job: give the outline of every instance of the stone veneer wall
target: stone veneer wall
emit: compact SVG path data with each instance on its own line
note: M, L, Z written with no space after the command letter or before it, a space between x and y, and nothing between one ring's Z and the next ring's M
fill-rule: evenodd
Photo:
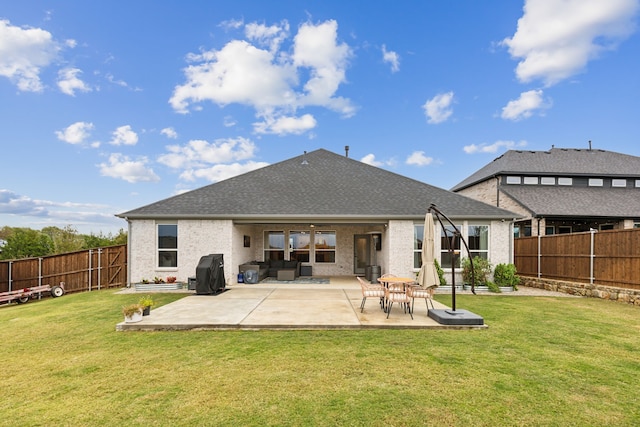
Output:
M640 306L640 290L638 290L583 283L562 281L549 279L526 277L522 276L521 285L536 288L565 293L573 295L597 298L625 303L637 306Z

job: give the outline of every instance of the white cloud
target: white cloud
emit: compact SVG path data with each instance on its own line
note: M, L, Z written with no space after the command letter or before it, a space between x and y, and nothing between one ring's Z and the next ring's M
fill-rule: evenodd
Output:
M155 182L161 180L154 172L152 168L148 167L148 160L145 156L135 160L131 160L130 158L119 153L114 153L109 156L108 162L99 164L101 175L124 180L131 183L144 182Z
M348 118L355 113L355 109L349 100L341 97L333 97L340 84L346 81L346 68L352 53L347 43L337 44L337 31L338 25L334 19L317 25L308 23L301 26L294 40L294 46L293 61L295 66L309 68L310 77L304 87L305 93L299 101L301 105L313 105L324 106L339 112Z
M173 139L177 139L178 135L174 128L170 127L168 127L163 129L162 129L160 133L168 138Z
M505 148L506 150L510 150L516 148L521 148L526 146L528 142L524 141L517 142L511 141L503 141L501 140L489 145L487 144L481 144L479 145L473 144L465 146L463 149L467 154L484 153L495 153L501 148Z
M30 198L5 189L0 189L0 213L7 214L30 216L44 216L48 214L47 209L39 202Z
M186 181L192 181L199 178L205 179L211 182L217 182L257 169L270 165L265 162L257 162L251 161L242 164L238 163L228 164L219 164L206 168L194 169L190 169L184 172L180 176L180 178Z
M256 147L253 141L240 137L235 139L219 139L212 143L202 140L194 140L190 141L185 145L173 145L167 147L168 153L159 156L158 162L174 169L200 169L206 167L211 164L220 164L249 159L255 156Z
M285 123L298 109L310 106L320 106L336 111L348 118L356 112L350 100L335 95L339 86L346 81L346 68L352 51L347 44L337 42L337 22L328 21L315 25L308 22L300 26L291 46L286 48L280 46L288 35L288 23L284 21L280 24L269 27L259 24L249 24L245 26L246 37L259 44L269 44L269 50L262 49L245 40L232 40L219 50L213 50L188 55L189 65L184 71L186 83L176 86L169 102L178 113L186 113L191 109L197 109L200 103L210 101L222 106L233 103L248 105L255 109L256 117L262 118L269 117L279 123ZM301 126L292 126L297 131L310 125L309 115L296 123ZM309 77L301 82L301 75Z
M238 20L236 20L230 19L232 20L227 20L220 23L219 27L223 28L226 30L235 30L240 28L244 25L244 21L242 19Z
M235 119L231 116L225 116L223 121L223 125L226 127L232 127L236 125L237 123Z
M432 163L434 159L425 155L424 151L415 151L406 159L406 164L410 165L423 166L427 166Z
M275 134L279 135L294 134L298 135L303 133L316 127L317 123L315 118L310 114L306 114L300 117L281 117L275 118L266 116L263 122L254 123L255 132L259 134Z
M383 45L382 48L383 57L383 61L390 64L391 66L391 71L394 73L398 71L399 71L399 56L396 52L392 51L387 51L385 45Z
M423 106L426 115L428 119L428 123L436 124L444 122L452 115L453 111L451 107L454 97L454 92L450 90L450 92L439 94L427 101Z
M289 35L289 23L285 20L283 20L280 25L273 25L268 27L264 24L252 23L247 24L245 28L245 34L248 39L255 41L259 44L264 46L268 46L271 52L277 52L281 44Z
M43 85L40 79L40 71L51 64L57 57L60 47L49 32L38 28L23 28L11 25L9 20L0 19L0 75L8 78L15 83L20 91L33 92L39 92L43 90Z
M102 223L107 222L112 222L113 214L104 211L109 207L99 204L94 204L70 202L59 202L48 200L40 200L21 195L6 189L0 189L0 214L14 215L22 217L33 217L38 218L37 223L47 225L54 225L59 224L63 226L74 223L93 221ZM29 224L33 224L32 220Z
M133 145L137 144L138 140L138 136L136 132L132 130L131 125L125 125L119 127L112 133L113 137L109 144L116 145Z
M62 141L66 142L70 144L80 144L84 142L90 135L90 131L94 129L93 123L87 122L76 122L61 131L56 131L55 133L58 139Z
M370 154L365 155L360 161L363 163L373 166L380 167L384 165L384 163L376 160L375 155L370 153Z
M512 57L520 60L516 69L516 74L521 83L539 79L549 86L576 74L584 69L589 60L596 58L602 51L615 49L618 43L630 35L634 30L633 19L639 8L637 0L569 0L559 1L537 0L526 0L524 8L524 14L518 21L518 28L513 37L504 39L502 44L507 46Z
M66 68L58 71L58 80L57 84L61 91L66 94L71 96L75 96L75 91L88 92L92 90L91 87L81 80L81 79L77 76L83 72L79 69L75 68Z
M551 101L544 102L542 90L531 90L526 92L521 93L520 97L516 100L509 101L505 107L503 107L501 115L503 119L515 121L522 119L531 117L535 111L542 111L551 107Z

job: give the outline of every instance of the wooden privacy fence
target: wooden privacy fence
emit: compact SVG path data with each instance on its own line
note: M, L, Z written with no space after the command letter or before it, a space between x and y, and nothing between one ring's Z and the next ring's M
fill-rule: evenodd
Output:
M640 289L640 228L632 229L605 231L594 231L582 233L526 237L515 239L514 250L514 261L519 275L577 282L631 289Z
M52 286L64 282L66 292L88 291L106 288L126 286L127 280L127 245L119 245L43 257L0 261L0 293L13 290L48 284Z

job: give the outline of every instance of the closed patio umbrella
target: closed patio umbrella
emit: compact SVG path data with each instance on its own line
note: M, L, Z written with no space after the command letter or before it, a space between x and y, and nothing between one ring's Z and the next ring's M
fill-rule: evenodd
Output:
M434 227L434 221L433 216L429 211L425 217L421 257L422 255L422 265L418 277L418 282L422 288L427 288L434 287L439 285L439 279L434 262L435 258Z

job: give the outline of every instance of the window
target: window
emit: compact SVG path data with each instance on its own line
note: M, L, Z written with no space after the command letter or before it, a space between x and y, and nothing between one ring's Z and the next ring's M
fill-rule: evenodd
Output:
M558 185L569 186L573 185L572 184L572 178L563 177L559 177L558 180Z
M284 260L285 240L284 231L265 231L264 244L264 260Z
M640 188L640 180L635 180L635 186L636 188Z
M603 179L599 178L589 178L588 183L589 186L592 187L602 187L603 185Z
M315 240L314 244L315 254L315 263L335 263L336 255L336 235L335 231L316 231L314 236Z
M614 224L608 223L610 224L601 224L599 227L599 228L601 231L608 230L613 230L614 228Z
M556 181L555 177L541 177L541 184L544 185L555 185Z
M572 227L570 226L558 226L558 234L568 234L572 233Z
M488 242L489 226L485 225L470 225L468 228L468 243L470 252L472 258L478 256L485 259L488 259Z
M289 237L290 259L295 260L301 262L309 262L310 258L310 233L306 231L289 231Z
M633 228L640 228L640 222L634 222Z
M524 177L524 184L527 185L537 185L538 183L538 177Z
M555 233L555 227L553 226L546 226L545 229L545 235L554 235Z
M521 184L521 177L519 176L507 176L506 179L506 183L509 184Z
M627 180L625 179L612 179L612 184L611 182L612 187L626 187L627 185Z
M158 268L177 268L178 248L178 229L177 224L158 224L157 229Z
M441 266L444 268L452 268L452 255L448 249L452 249L456 252L455 257L455 267L460 268L460 236L456 234L454 229L450 224L444 227L446 228L441 230ZM444 234L446 229L446 235Z
M424 232L424 225L423 224L419 225L414 225L414 262L413 264L414 268L419 269L422 264L422 248Z

